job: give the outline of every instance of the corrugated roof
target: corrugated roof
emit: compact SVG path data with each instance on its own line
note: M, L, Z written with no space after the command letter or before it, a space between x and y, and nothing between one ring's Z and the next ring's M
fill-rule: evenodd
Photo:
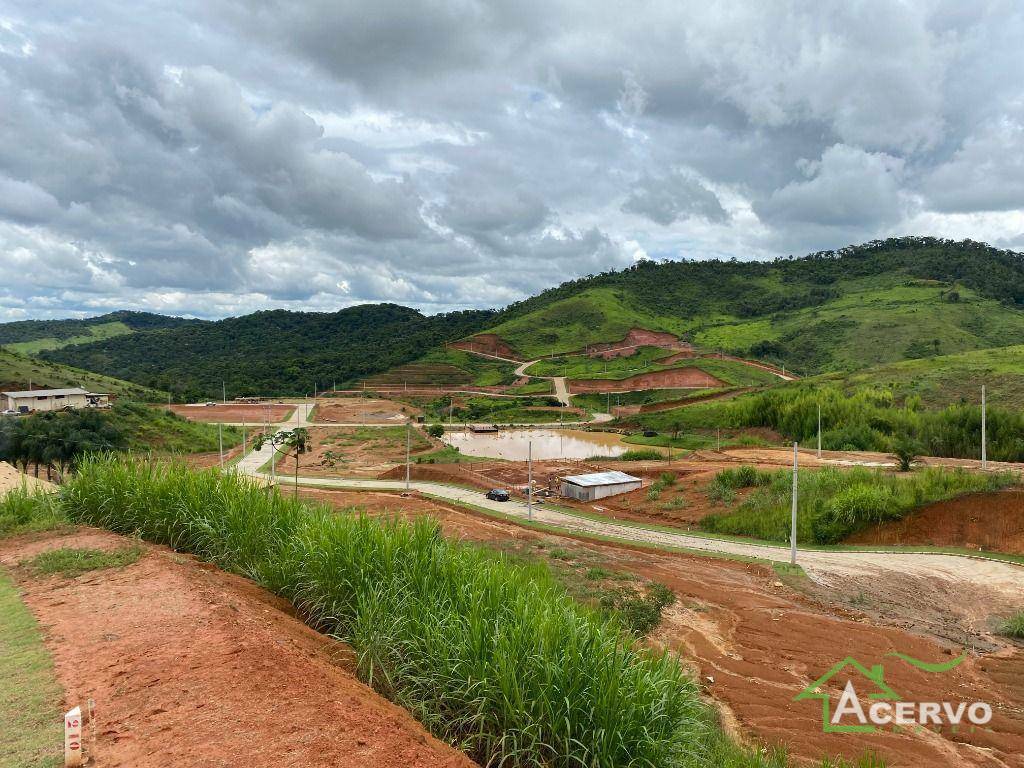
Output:
M95 394L81 388L66 388L64 389L36 390L25 391L3 392L2 394L9 397L19 398L30 397L38 397L78 395L84 395Z
M611 485L635 482L641 482L641 479L619 471L606 471L597 473L565 477L564 480L573 484L581 486L592 486Z

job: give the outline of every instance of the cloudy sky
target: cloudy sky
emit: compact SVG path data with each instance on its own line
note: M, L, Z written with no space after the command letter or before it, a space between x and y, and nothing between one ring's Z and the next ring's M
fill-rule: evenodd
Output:
M831 248L897 233L965 237L1024 250L1024 12L1016 2L689 2L514 0L153 0L77 2L3 0L0 17L0 320L93 314L123 307L216 318L271 307L331 310L356 303L392 300L430 312L507 303L569 278L628 265L638 258L765 258Z

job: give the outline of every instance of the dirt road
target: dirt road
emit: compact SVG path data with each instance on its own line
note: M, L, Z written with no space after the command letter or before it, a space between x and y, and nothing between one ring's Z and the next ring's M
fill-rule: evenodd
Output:
M801 550L797 560L812 579L822 584L849 576L867 576L879 572L937 578L982 585L999 592L1007 600L1015 600L1017 605L1024 605L1024 568L1006 563L968 558L953 555ZM689 549L781 562L789 561L789 549L785 547L712 538L692 534L655 529L587 517L546 505L535 505L532 520L567 531L659 546ZM484 508L490 511L520 518L530 517L526 504L517 500L502 503L486 499L480 491L424 481L412 481L408 487L430 496ZM359 479L336 479L299 477L299 485L395 490L407 487L400 481ZM254 474L269 458L269 449L242 458L237 466L240 472Z
M606 574L613 590L625 573L660 582L673 590L677 598L650 639L654 645L680 652L707 694L720 706L725 724L743 739L785 744L793 758L816 765L822 756L840 754L853 761L870 749L884 757L891 768L990 766L994 768L1018 768L1024 759L1024 653L1004 642L983 655L973 655L955 672L938 675L921 672L886 655L894 650L927 660L948 660L950 653L964 646L962 630L969 630L971 603L985 600L983 595L959 591L959 607L968 614L945 614L940 603L921 607L921 598L903 594L897 581L874 578L871 589L856 605L845 604L833 593L802 580L785 586L767 566L656 552L542 532L413 495L405 498L380 492L303 490L303 494L345 508L356 507L370 514L435 517L447 536L482 543L514 554L550 562L555 570L583 583L596 601L603 586L590 574ZM794 695L845 655L867 663L884 663L887 683L909 700L987 701L996 713L991 728L939 733L822 734L820 703L794 700ZM893 616L875 617L886 601L898 601L904 610ZM957 604L948 593L941 596L947 604Z

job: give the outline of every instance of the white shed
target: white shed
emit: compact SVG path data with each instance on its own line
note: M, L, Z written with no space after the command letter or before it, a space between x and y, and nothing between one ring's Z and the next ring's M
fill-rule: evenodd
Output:
M4 408L25 413L40 411L52 411L70 409L104 407L108 404L109 398L108 394L93 393L81 388L66 388L62 389L48 389L2 392Z
M642 487L642 480L638 478L619 471L606 471L603 472L563 477L561 485L561 495L587 502L610 496L629 492Z

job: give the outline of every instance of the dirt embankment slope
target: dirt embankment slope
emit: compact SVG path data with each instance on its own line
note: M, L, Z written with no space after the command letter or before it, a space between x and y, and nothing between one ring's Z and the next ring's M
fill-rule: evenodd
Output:
M53 484L43 479L37 478L31 475L25 475L11 465L5 462L0 462L0 494L23 486L27 487L30 491L36 489L50 490L56 487Z
M1024 555L1024 491L1017 489L993 493L973 494L928 505L901 520L888 522L862 531L849 538L847 543L883 545L927 545L981 548L985 550Z
M993 654L973 654L957 670L930 675L885 655L895 650L926 661L947 661L962 647L939 640L973 621L973 604L992 605L992 596L937 577L929 588L918 579L872 579L871 590L856 605L844 604L832 591L802 583L799 591L782 584L766 566L648 551L628 546L596 543L537 531L417 497L410 499L379 493L307 490L302 493L344 507L363 506L372 514L430 515L438 519L448 535L546 559L555 558L585 581L592 569L633 574L666 584L678 597L651 638L656 646L679 651L689 662L706 693L720 705L726 722L751 741L786 745L798 765L816 765L823 755L842 755L852 761L873 750L885 759L889 768L1024 768L1024 649L1001 645ZM803 688L848 655L866 664L885 664L885 681L907 701L983 701L992 705L995 715L988 729L961 728L958 732L881 731L875 734L823 734L821 702L792 700ZM885 620L873 618L875 604L896 597L906 605L907 595L932 589L936 600ZM940 624L945 628L937 637L930 630Z
M430 736L407 712L389 703L355 678L351 650L313 631L289 613L291 606L248 582L162 548L148 545L141 561L125 568L96 571L76 578L31 576L16 564L44 550L60 547L117 548L128 540L103 531L84 529L71 534L15 539L0 543L0 563L18 578L26 602L40 623L65 695L64 710L93 698L97 707L95 764L106 767L157 768L184 766L199 768L303 768L345 766L352 768L473 768L471 760Z
M655 371L639 374L622 379L573 379L568 382L570 391L574 394L598 392L621 392L654 389L675 389L717 388L727 386L724 382L696 367L679 368Z

